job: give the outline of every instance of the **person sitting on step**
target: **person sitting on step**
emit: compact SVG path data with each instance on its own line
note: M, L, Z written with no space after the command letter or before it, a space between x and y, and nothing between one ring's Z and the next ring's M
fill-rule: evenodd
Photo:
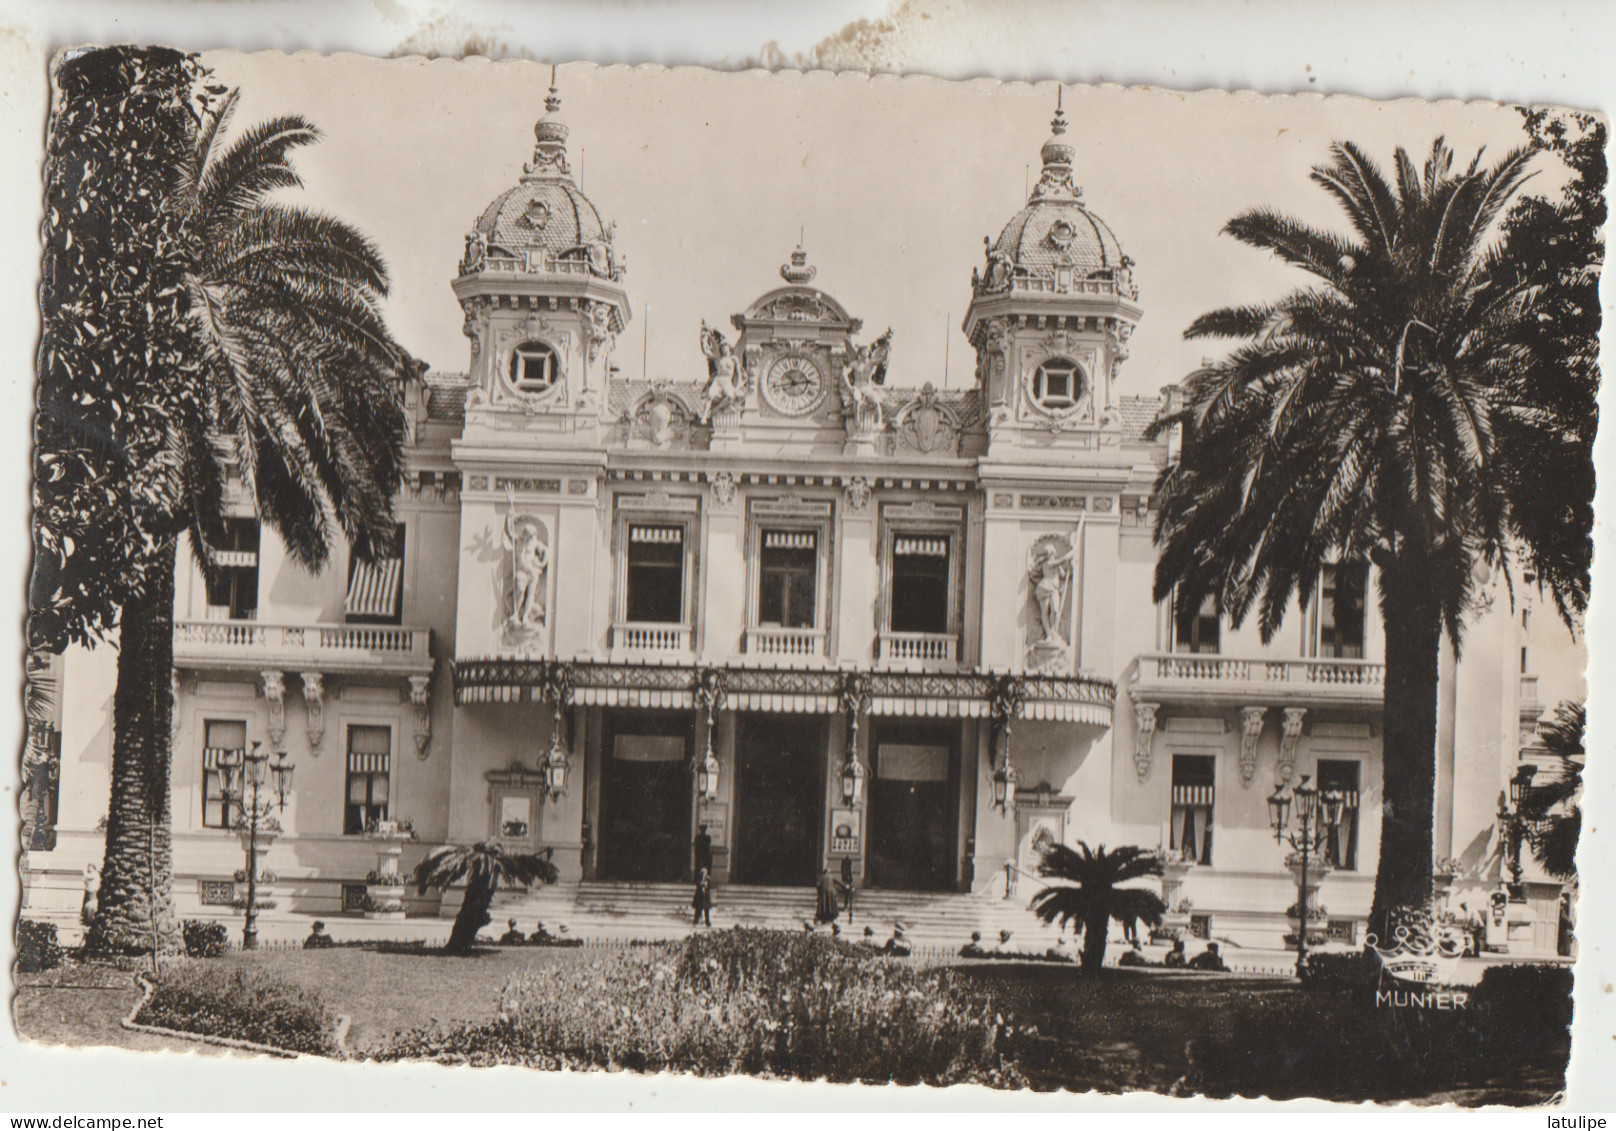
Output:
M303 942L303 949L322 949L334 946L334 941L330 935L326 933L326 927L323 921L315 921L312 925L311 933Z
M498 940L499 945L525 945L529 939L518 928L516 918L508 919L508 929Z
M1119 958L1118 965L1124 967L1144 967L1152 965L1144 953L1140 942L1134 938L1129 949Z
M1171 950L1162 963L1166 968L1185 968L1188 964L1184 941L1179 939L1174 942Z
M538 921L534 931L528 940L530 945L550 945L555 941L555 937L549 931L543 921Z
M1227 971L1228 967L1221 958L1219 944L1209 941L1205 950L1189 961L1188 965L1190 969L1202 971Z
M959 952L961 957L972 958L983 958L987 956L987 952L981 945L982 935L980 931L972 931L970 940Z
M902 924L895 923L892 936L885 945L884 952L889 955L900 957L908 957L912 952L912 947L906 938Z

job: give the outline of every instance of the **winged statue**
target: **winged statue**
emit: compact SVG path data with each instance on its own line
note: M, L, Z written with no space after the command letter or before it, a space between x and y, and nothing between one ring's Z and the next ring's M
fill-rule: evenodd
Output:
M700 423L707 423L715 407L722 407L741 400L746 391L745 377L733 348L720 332L703 321L700 336L702 351L708 361L709 377L702 391L702 407L699 417Z
M883 335L871 343L855 348L843 370L843 379L846 390L844 401L862 422L867 408L873 416L874 427L878 430L884 427L884 413L881 400L876 391L877 387L884 385L890 353L892 331L890 327Z

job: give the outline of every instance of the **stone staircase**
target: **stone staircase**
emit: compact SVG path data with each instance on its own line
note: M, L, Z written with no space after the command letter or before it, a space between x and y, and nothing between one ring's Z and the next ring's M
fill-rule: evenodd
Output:
M571 935L588 939L658 939L684 936L691 927L690 884L585 881L522 892L502 892L496 897L489 934L501 933L506 919L514 917L523 932L532 931L537 920L554 932L564 923ZM1020 896L1008 900L987 894L909 892L866 890L855 893L850 927L845 909L840 922L844 936L861 937L866 926L873 928L878 942L890 937L895 923L903 923L906 936L915 947L957 949L979 930L986 946L997 943L1001 929L1012 931L1009 949L1040 952L1056 944L1058 932L1039 923ZM816 899L813 887L715 886L711 920L715 928L739 925L799 931L804 921L813 922Z

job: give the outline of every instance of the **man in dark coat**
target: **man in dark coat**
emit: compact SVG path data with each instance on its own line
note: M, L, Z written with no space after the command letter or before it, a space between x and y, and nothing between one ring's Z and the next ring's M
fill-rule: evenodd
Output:
M826 924L834 922L840 914L840 903L836 882L827 868L822 868L817 884L816 922Z
M1190 969L1202 971L1227 971L1228 967L1221 958L1219 945L1214 942L1209 942L1205 950L1191 959L1188 964Z
M710 911L712 904L710 873L707 868L698 869L692 901L693 913L692 926L700 925L705 920L705 925L711 927Z
M694 851L694 866L697 873L705 870L710 874L713 869L713 844L711 836L707 833L707 825L701 824L693 843Z

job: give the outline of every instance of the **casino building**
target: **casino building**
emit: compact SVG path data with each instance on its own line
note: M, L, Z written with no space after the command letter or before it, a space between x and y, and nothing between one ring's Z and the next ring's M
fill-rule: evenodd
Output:
M176 602L173 806L177 898L182 914L230 914L242 861L219 765L253 742L287 752L297 774L269 857L282 912L362 915L376 821L410 820L420 840L404 848L406 869L433 844L493 839L514 852L551 848L566 891L642 893L689 879L697 828L712 836L716 879L735 890L808 888L827 866L869 892L954 894L959 907L1033 893L1038 849L1054 840L1168 849L1172 921L1191 933L1275 947L1296 891L1267 821L1273 785L1307 776L1346 798L1321 895L1332 937L1355 938L1369 907L1378 844L1383 648L1372 573L1339 566L1268 645L1204 609L1153 603L1152 483L1179 437L1145 432L1181 390L1127 369L1128 343L1144 310L1124 245L1083 199L1059 112L1032 193L971 273L963 333L977 360L970 389L940 389L815 280L802 247L754 294L714 296L737 309L727 329L693 328L686 380L654 383L611 362L634 298L609 225L573 180L554 92L521 179L478 217L452 289L464 313L469 371L411 379L401 559L306 575L237 498L229 570L219 586L182 570ZM1532 626L1504 600L1473 633L1463 664L1446 672L1437 854L1462 855L1476 885L1496 858L1495 802L1541 709L1525 649ZM84 862L99 861L110 749L112 664L73 652L38 675L55 682L61 783L36 809L28 863L31 912L72 918ZM1533 931L1545 932L1559 885L1539 883ZM411 917L446 912L410 891Z

